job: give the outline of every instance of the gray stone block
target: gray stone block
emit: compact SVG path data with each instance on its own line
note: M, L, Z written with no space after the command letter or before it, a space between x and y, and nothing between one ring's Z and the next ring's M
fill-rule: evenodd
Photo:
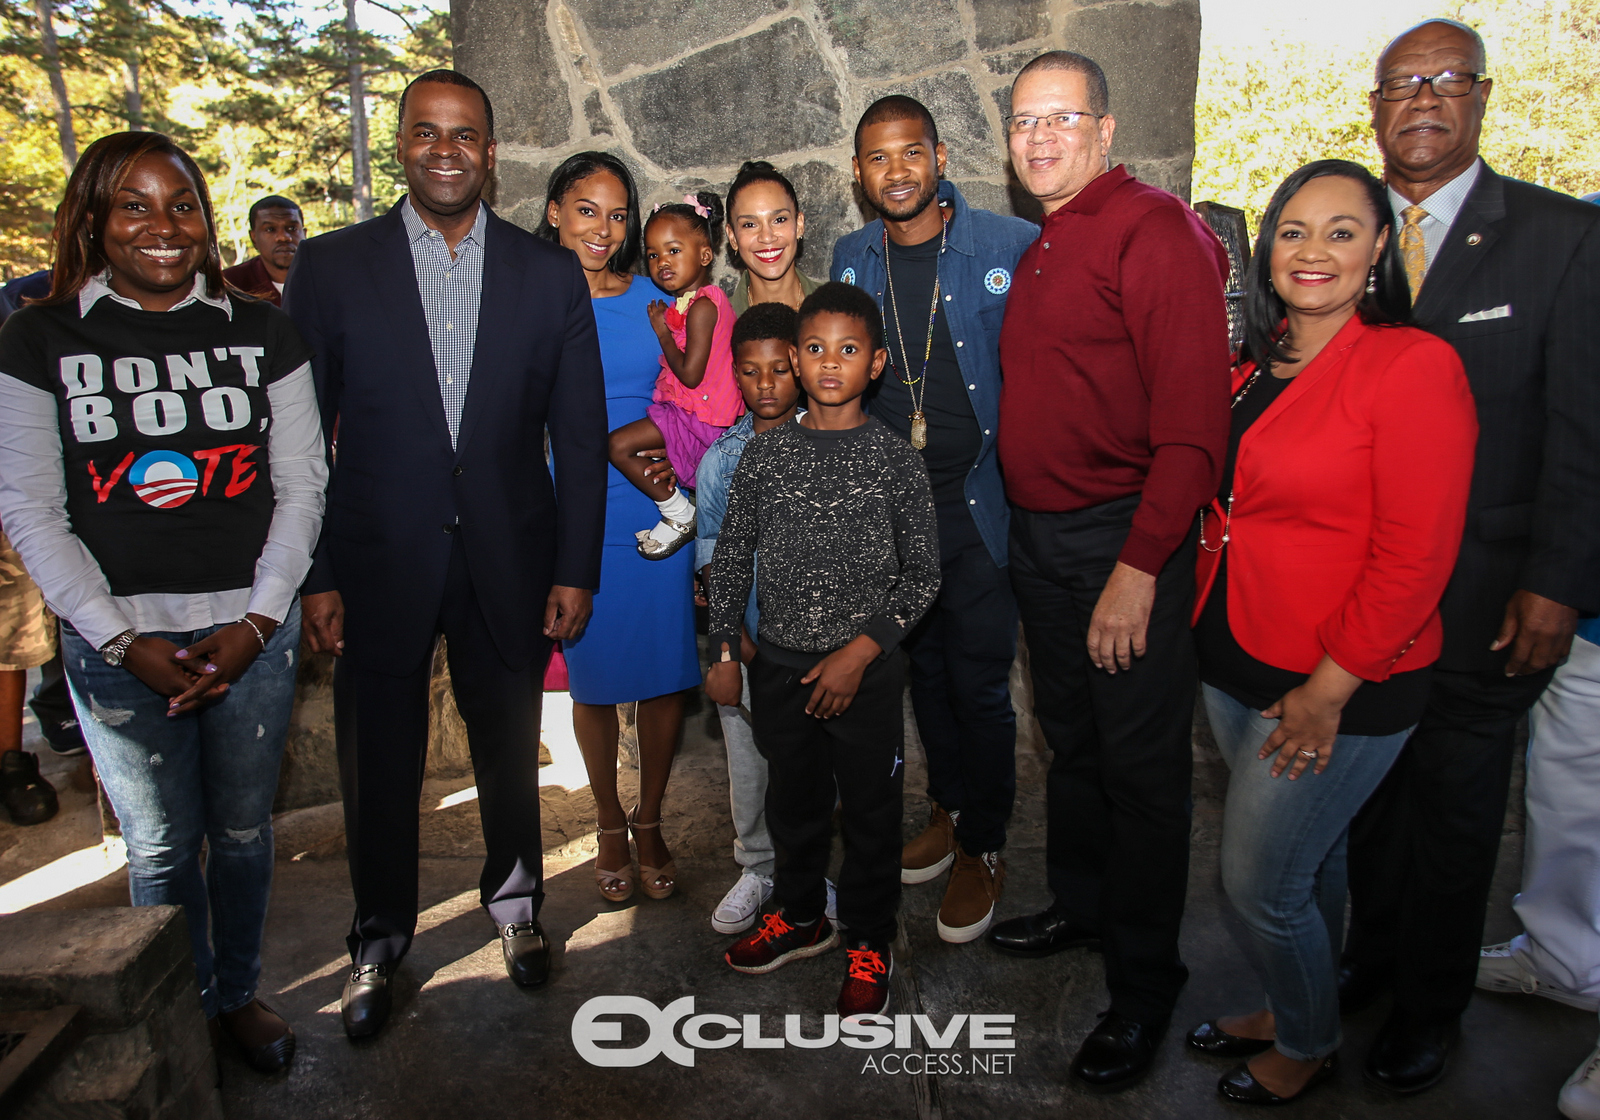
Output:
M635 66L653 66L735 33L754 22L792 6L787 0L717 0L713 4L700 0L565 0L565 6L580 24L602 70L611 75Z
M612 96L622 113L637 151L660 166L669 169L736 164L744 156L833 145L843 137L840 90L817 49L806 22L790 18L735 42L720 44L690 56L663 71L647 74L615 86Z
M855 201L854 183L846 166L842 169L828 162L813 160L783 169L794 185L806 217L807 231L799 268L805 274L819 280L831 279L829 272L833 244L842 235L860 227L865 220Z
M92 1031L122 1029L145 1017L158 990L181 965L194 985L186 922L179 907L160 906L67 911L29 911L0 917L0 1007L9 1010L47 1009L62 1003L82 1004L85 1029Z
M1004 174L1004 140L993 127L971 76L963 70L952 70L889 86L874 87L872 99L892 93L906 94L923 103L933 116L948 153L946 176L953 179L998 177Z
M1097 6L1068 13L1062 35L1065 47L1095 59L1105 71L1110 89L1111 110L1118 122L1113 158L1128 159L1169 158L1194 151L1194 96L1198 70L1200 15L1198 0L1179 0L1169 5L1135 2Z
M961 58L969 48L961 30L960 14L956 0L820 0L818 7L826 22L834 47L843 54L852 75L873 79L921 71Z
M987 51L1047 35L1050 23L1046 0L971 0L978 31L976 38L978 50Z
M530 3L504 3L497 0L453 0L451 7L455 66L483 86L495 107L498 140L537 148L565 144L572 133L572 115L567 86L546 27L545 5Z
M176 906L30 912L0 917L0 1010L44 1008L63 1003L81 1003L80 1021L86 1034L17 1111L18 1120L64 1120L68 1117L103 1120L222 1120L215 1065L197 988L184 915Z

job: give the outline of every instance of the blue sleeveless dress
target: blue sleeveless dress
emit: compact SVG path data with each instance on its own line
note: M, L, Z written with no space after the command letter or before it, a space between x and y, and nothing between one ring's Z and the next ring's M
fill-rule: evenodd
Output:
M655 505L613 468L608 468L606 523L600 582L590 623L579 641L563 643L573 701L605 706L647 699L697 686L702 682L695 639L692 576L694 548L689 545L664 561L647 561L637 553L635 532L654 526L660 517ZM636 275L626 293L593 301L603 365L609 431L645 417L660 368L660 347L646 312L650 300L661 297L648 278Z

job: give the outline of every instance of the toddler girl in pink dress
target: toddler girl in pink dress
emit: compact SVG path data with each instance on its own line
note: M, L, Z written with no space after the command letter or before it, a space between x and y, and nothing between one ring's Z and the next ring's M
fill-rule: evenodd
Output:
M645 224L644 241L651 278L675 302L651 301L648 314L662 347L661 369L646 417L610 433L610 458L614 466L648 497L656 498L660 490L642 473L652 461L639 453L663 447L679 483L656 503L662 518L653 529L638 532L638 551L648 559L662 559L673 554L695 536L695 509L682 488L693 488L700 459L714 440L743 413L745 407L734 376L730 340L735 317L725 293L712 281L713 233L722 223L722 204L715 192L701 191L679 202L656 206Z

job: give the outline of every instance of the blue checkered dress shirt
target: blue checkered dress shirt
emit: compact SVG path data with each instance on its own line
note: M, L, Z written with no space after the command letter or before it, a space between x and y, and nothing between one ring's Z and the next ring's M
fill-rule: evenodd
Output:
M457 244L453 258L442 234L426 226L406 199L401 203L402 217L407 233L419 292L432 345L443 406L453 449L457 443L462 412L470 378L482 292L484 238L488 208L480 202L472 230Z

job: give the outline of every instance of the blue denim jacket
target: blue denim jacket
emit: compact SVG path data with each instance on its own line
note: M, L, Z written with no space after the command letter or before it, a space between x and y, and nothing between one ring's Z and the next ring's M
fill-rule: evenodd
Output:
M707 448L696 471L696 508L697 536L695 542L695 570L699 571L712 561L721 525L726 515L731 481L746 446L753 435L753 415L747 411ZM744 625L753 641L758 634L757 587L753 584L744 616Z
M982 435L980 453L963 487L974 521L996 565L1006 566L1009 516L996 448L1001 383L999 343L1007 296L1018 259L1039 233L1040 228L1025 220L970 208L953 182L940 181L939 199L953 208L945 259L940 266L941 285L945 293L945 310L958 361ZM884 296L883 223L880 219L840 238L833 249L831 278L863 287L882 307Z

